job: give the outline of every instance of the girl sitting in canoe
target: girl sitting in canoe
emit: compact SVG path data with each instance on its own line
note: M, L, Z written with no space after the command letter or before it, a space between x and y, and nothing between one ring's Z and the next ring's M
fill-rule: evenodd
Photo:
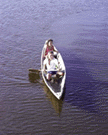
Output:
M43 57L44 57L45 60L45 57L49 54L47 53L53 51L58 53L58 52L53 45L53 40L51 39L47 40L46 40L45 44L46 44L44 55Z

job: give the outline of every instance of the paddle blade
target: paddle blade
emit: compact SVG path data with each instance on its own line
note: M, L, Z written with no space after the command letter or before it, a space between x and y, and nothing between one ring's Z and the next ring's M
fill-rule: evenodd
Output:
M32 83L38 83L40 78L39 74L37 74L34 72L29 72L28 77L29 75L29 81Z
M40 70L34 69L30 69L32 68L28 69L29 73L29 81L33 83L35 83L39 82L40 76L39 72L40 74Z
M41 71L37 69L33 69L31 68L30 67L29 72L34 72L39 73Z

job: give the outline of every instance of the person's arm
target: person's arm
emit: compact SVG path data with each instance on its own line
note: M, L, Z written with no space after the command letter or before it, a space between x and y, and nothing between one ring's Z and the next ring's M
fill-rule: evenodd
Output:
M46 69L45 66L46 68L46 60L45 58L43 65L43 71L47 70Z
M53 44L54 51L58 53L57 49L54 47L54 46Z
M59 70L59 64L57 60L55 60L55 67L58 72Z
M47 49L47 45L45 45L43 53L43 57L45 57L46 49Z

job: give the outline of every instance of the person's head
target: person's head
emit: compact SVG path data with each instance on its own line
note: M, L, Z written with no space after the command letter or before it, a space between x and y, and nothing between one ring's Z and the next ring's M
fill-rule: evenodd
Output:
M52 46L53 42L52 38L51 40L50 38L48 41L48 46Z
M52 50L51 52L48 52L48 56L51 61L54 57L54 54Z

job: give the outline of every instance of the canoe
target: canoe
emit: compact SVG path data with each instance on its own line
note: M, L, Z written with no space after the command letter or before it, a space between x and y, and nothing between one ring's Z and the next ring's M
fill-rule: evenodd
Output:
M41 57L41 72L42 70L41 74L42 72L42 77L44 81L44 82L49 89L58 100L60 100L63 94L65 85L66 75L66 70L64 62L62 57L60 53L58 53L56 57L59 63L59 67L64 74L62 77L58 77L58 79L56 76L56 81L54 80L56 82L48 81L47 82L46 76L47 72L45 71L43 71L43 65L44 59L43 58L45 51L45 46L46 48L45 44L42 50ZM54 47L56 48L55 45Z

